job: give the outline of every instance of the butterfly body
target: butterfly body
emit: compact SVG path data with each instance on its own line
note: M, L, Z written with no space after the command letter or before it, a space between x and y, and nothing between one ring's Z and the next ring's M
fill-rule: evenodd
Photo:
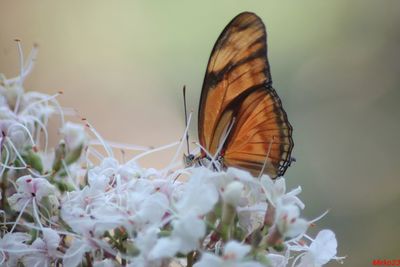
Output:
M267 55L266 30L262 21L255 13L245 12L235 17L222 32L213 48L208 64L203 84L199 107L198 124L199 141L203 148L201 155L187 159L198 165L204 165L208 160L209 164L219 165L214 168L233 166L245 169L257 176L262 172L267 174L274 178L283 175L291 161L291 153L293 146L292 129L279 97L273 88Z

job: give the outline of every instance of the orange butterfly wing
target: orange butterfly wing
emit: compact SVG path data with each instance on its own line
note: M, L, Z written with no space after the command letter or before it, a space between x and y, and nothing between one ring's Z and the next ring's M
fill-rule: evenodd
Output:
M259 174L269 153L268 161L264 172L274 178L284 173L290 161L290 154L293 147L292 128L282 107L280 99L271 85L271 78L267 56L266 34L265 27L260 18L252 13L244 12L235 17L222 32L213 49L208 65L202 89L199 111L198 125L200 144L208 150L210 154L215 154L229 126L232 128L223 146L222 152L224 165L240 167L247 169L255 175Z

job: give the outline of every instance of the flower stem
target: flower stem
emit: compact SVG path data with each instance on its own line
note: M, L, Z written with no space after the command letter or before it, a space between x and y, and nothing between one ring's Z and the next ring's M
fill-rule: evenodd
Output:
M93 267L91 256L89 252L86 252L85 255L87 266L88 267Z
M192 251L188 253L187 256L187 267L192 267L194 265L195 261L195 251Z
M229 240L231 236L232 224L233 226L235 216L236 214L236 209L232 205L225 203L224 204L222 214L221 226L222 238L225 241Z
M0 209L6 211L6 213L9 209L9 204L6 192L8 187L8 182L7 171L6 169L3 173L2 178L1 176L1 181L0 185L1 189L1 197L2 195Z

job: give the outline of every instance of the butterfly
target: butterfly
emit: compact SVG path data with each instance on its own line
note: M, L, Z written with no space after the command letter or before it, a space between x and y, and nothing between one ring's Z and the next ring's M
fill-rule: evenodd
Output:
M292 127L282 106L281 100L272 86L269 62L267 56L266 29L262 21L255 13L243 12L235 17L224 29L217 40L211 54L206 71L201 94L198 116L198 132L200 145L203 149L200 155L196 157L190 155L186 161L194 161L201 164L211 160L224 168L231 166L247 170L255 176L265 173L274 178L283 175L292 161L291 154L294 145L292 137Z

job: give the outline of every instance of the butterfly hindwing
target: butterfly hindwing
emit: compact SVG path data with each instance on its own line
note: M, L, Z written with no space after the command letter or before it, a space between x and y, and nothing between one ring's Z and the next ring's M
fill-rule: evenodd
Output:
M290 152L293 146L292 133L292 126L288 123L286 114L282 108L279 98L273 88L260 87L248 94L236 107L237 111L234 115L235 119L235 125L230 132L229 137L224 146L224 163L228 166L238 166L246 169L258 176L268 155L268 159L264 172L274 178L283 174L287 163L290 159Z
M223 165L240 167L248 170L255 175L259 174L268 155L268 161L264 172L274 178L283 174L290 160L290 154L293 147L292 128L282 107L281 101L275 91L271 86L272 83L267 55L266 32L264 24L259 17L252 13L244 12L235 17L222 32L215 45L210 57L203 85L200 103L198 125L200 144L213 156L222 145ZM227 130L231 125L231 130L224 143L221 143L225 136Z

